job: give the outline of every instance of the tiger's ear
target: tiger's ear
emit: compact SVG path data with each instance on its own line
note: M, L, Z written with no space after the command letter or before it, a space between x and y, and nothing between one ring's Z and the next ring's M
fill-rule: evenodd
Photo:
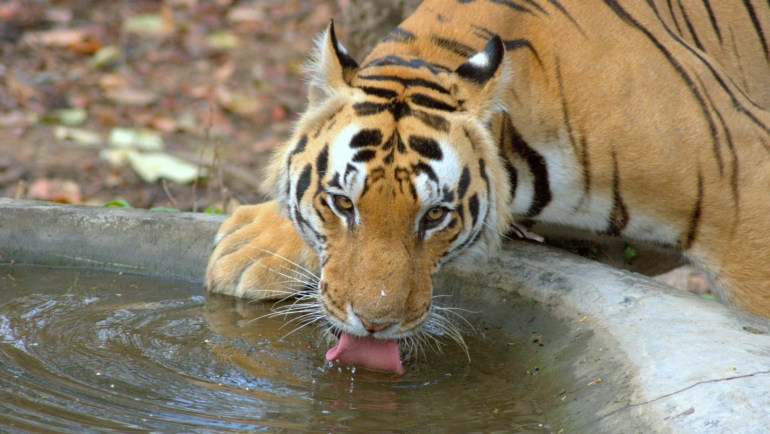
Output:
M308 98L310 108L315 107L339 90L346 87L359 67L357 63L338 40L335 33L333 20L332 19L326 31L316 42L316 50L313 58L307 68L310 77Z
M454 72L456 81L451 88L453 96L464 108L485 119L490 116L494 108L502 98L502 92L509 79L509 74L504 61L505 47L500 37L496 34L487 43L483 49L472 56L464 63L457 67Z

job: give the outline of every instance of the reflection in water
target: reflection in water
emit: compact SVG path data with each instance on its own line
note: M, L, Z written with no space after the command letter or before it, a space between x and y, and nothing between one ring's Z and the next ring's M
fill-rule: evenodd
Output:
M170 280L83 270L0 267L0 430L78 432L90 429L105 431L219 432L250 430L324 432L548 432L531 393L524 388L504 341L468 337L472 360L469 365L464 352L455 345L446 346L443 352L405 361L406 375L398 376L328 363L323 358L328 345L317 331L307 327L292 333L284 318L265 318L272 305L249 303L227 297L205 295L199 285Z

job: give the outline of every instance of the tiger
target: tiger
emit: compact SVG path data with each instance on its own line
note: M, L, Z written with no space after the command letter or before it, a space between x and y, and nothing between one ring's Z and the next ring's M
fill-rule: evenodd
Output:
M205 284L210 291L259 300L302 294L312 305L301 310L308 322L323 321L340 336L392 342L425 333L436 322L437 310L432 301L433 277L440 267L494 253L513 223L534 223L674 248L709 277L723 302L760 316L770 317L770 112L770 52L766 35L770 30L770 7L753 0L425 0L413 14L384 37L359 65L336 36L333 21L319 39L309 71L308 104L290 139L276 150L267 170L265 185L273 201L241 207L221 225L206 272Z

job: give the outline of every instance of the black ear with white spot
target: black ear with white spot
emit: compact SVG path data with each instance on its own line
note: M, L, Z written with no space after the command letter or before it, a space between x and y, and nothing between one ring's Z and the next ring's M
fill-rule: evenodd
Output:
M337 38L334 28L334 23L332 19L329 25L328 32L329 38L339 63L343 70L344 71L350 71L358 69L359 65L357 63Z
M472 81L482 86L488 82L502 67L505 50L504 44L499 36L495 35L488 41L483 50L475 54L467 61L459 66L454 72L463 78Z
M307 69L310 74L309 91L309 107L312 108L324 102L337 91L346 88L359 67L357 63L338 40L334 28L334 24L332 20L322 38L318 39L314 58L309 64Z

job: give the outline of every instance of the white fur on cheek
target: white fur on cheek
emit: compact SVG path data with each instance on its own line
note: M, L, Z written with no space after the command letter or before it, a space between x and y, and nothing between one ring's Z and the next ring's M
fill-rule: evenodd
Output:
M443 188L450 190L454 189L458 182L462 170L462 166L453 148L448 144L442 141L438 143L443 156L441 160L435 160L423 159L423 162L430 166L438 179L439 183L437 186L426 173L422 173L416 178L414 182L418 197L422 204L422 214L433 206L438 205L442 198L442 192Z

